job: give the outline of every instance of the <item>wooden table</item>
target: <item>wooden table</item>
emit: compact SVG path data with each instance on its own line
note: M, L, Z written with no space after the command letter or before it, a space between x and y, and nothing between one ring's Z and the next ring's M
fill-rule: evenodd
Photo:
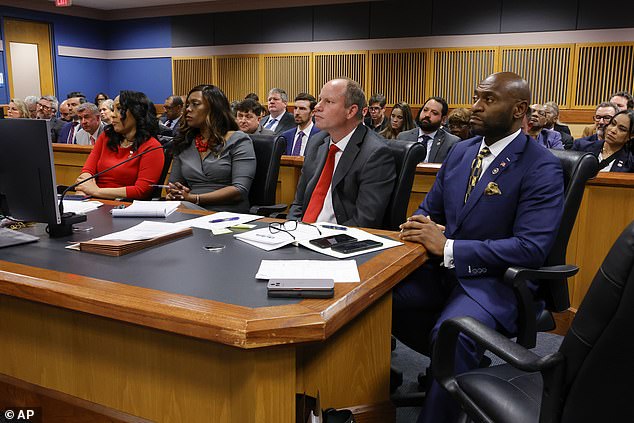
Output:
M78 397L82 405L76 419L96 410L110 416L119 414L120 421L136 421L130 415L154 421L221 422L294 422L294 393L303 392L315 395L319 388L323 407L356 407L370 421L394 421L394 411L389 399L391 288L425 260L424 248L414 244L407 244L380 253L359 266L362 283L336 284L334 299L305 300L292 304L263 307L248 307L80 275L69 272L0 260L0 333L4 342L0 354L0 392L13 392L12 387L27 384L26 390L37 391L60 398L64 405L75 404ZM82 266L116 272L138 262L138 272L157 271L142 264L150 256L138 255L131 260L63 250L74 260L81 258ZM38 260L55 260L65 243L50 246L44 240L23 248L38 249ZM194 236L174 243L170 253L179 258L180 242L203 242L210 235L195 230ZM161 261L165 265L195 266L201 261L189 256L174 261L169 257ZM156 282L177 288L188 280L184 271L182 277ZM164 253L169 244L135 254ZM86 401L100 406L87 406Z

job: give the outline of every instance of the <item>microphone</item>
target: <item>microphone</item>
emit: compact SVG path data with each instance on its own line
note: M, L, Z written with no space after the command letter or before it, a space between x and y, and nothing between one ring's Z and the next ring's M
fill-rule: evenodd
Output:
M54 228L49 228L49 233L54 237L69 235L72 233L72 225L86 220L86 215L78 215L72 212L64 213L63 201L65 196L68 192L73 190L78 186L88 181L96 178L128 162L139 158L148 153L161 149L171 148L173 144L173 139L172 139L159 146L151 148L137 155L128 158L83 180L67 187L62 193L59 203L59 210L61 219L61 223L54 226Z

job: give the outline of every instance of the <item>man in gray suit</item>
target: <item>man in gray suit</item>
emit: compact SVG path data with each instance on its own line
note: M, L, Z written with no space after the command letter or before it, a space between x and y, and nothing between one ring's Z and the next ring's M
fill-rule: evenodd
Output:
M365 96L359 84L349 79L334 79L325 84L320 93L319 103L315 107L315 124L322 131L314 135L314 140L307 146L303 168L298 184L295 198L288 215L288 219L301 219L306 222L327 222L351 226L370 227L377 228L381 226L386 207L394 186L396 175L394 158L384 139L362 124L363 110L366 106Z
M426 146L427 152L424 163L442 163L451 147L461 139L445 131L441 126L446 119L448 112L448 106L446 100L441 97L429 97L423 106L416 120L418 127L408 131L401 132L397 137L397 139L422 142Z

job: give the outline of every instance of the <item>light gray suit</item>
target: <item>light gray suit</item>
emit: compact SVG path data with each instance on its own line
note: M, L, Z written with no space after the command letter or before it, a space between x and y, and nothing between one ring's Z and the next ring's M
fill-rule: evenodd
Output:
M348 226L380 228L395 183L396 173L393 155L385 140L360 123L347 145L334 172L331 186L333 203L337 223ZM290 208L288 215L288 219L301 219L319 179L327 157L330 141L329 134L323 131L313 136L305 151L305 158L294 201Z
M427 162L432 163L442 163L447 155L451 147L456 143L460 141L460 138L447 132L443 128L439 128L434 138ZM419 129L418 127L411 130L402 132L397 136L397 140L418 141Z

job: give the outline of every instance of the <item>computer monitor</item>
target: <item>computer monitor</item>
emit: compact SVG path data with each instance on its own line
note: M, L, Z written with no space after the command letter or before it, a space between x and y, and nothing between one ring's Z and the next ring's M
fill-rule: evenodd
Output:
M63 236L72 233L72 223L77 223L77 220L69 221L70 216L61 215L58 206L55 172L49 124L48 120L28 119L0 119L0 212L4 215L20 220L44 223L48 224L48 231L50 236Z

